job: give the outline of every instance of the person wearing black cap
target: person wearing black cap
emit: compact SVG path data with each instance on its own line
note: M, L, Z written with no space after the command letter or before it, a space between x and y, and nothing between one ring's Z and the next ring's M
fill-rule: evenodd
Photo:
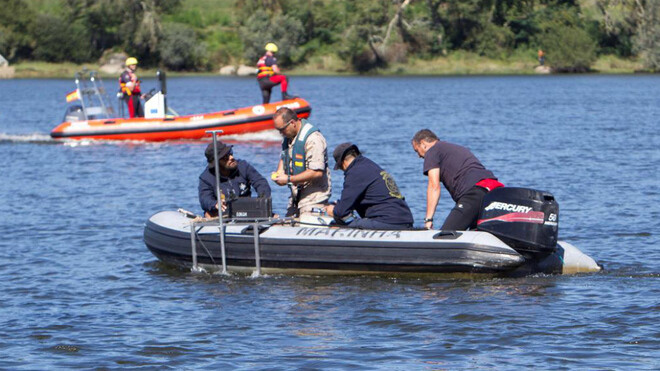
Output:
M399 230L412 228L413 216L404 198L401 194L392 176L371 160L361 155L357 146L349 142L341 144L334 149L333 156L336 162L335 170L340 169L344 172L344 182L340 200L334 205L329 205L325 209L329 216L333 217L338 224L342 224L344 219L350 216L355 209L361 218L348 223L349 227L364 229Z
M246 161L234 158L233 153L232 146L217 141L217 149L218 167L220 171L220 189L222 194L228 199L233 199L239 197L251 197L252 194L251 189L253 186L258 196L270 197L271 190L266 179L253 167ZM216 195L216 185L215 168L213 152L213 143L210 143L205 150L205 155L209 164L204 171L199 177L199 200L206 217L214 217L218 215L218 199Z

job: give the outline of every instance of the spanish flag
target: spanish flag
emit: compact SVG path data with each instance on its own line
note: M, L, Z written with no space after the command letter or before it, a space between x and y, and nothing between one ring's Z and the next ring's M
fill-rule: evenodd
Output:
M77 88L75 91L71 92L66 95L66 101L67 103L70 102L80 99L80 96L79 91Z

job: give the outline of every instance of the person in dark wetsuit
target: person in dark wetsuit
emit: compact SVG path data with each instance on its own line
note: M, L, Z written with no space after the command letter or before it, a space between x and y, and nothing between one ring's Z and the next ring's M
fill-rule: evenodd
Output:
M130 57L125 61L126 68L119 78L120 90L127 105L130 118L140 117L144 117L144 112L140 100L141 96L140 81L135 73L137 69L138 62L136 58Z
M426 216L424 220L426 229L433 229L433 218L440 196L440 183L442 183L456 203L441 228L443 230L463 230L475 228L483 199L488 192L503 185L497 179L491 171L486 169L472 153L467 148L440 140L431 130L423 129L416 133L412 140L412 147L419 157L424 158L423 173L428 176Z
M217 151L218 165L220 172L220 192L228 199L232 199L238 197L251 197L252 193L251 189L253 186L258 196L271 197L271 190L266 179L253 167L246 161L234 158L233 154L232 147L221 142L217 142ZM216 185L215 168L213 152L213 143L210 143L205 150L205 155L209 164L199 177L199 199L201 206L205 213L205 217L213 217L218 216L218 198L216 195ZM222 208L224 212L225 207L223 203Z
M404 198L401 194L392 176L371 160L361 155L357 146L351 143L343 143L336 147L332 155L336 161L335 170L340 169L345 172L344 185L340 200L334 205L329 205L325 209L329 216L333 217L338 224L343 224L343 219L349 217L354 209L361 217L349 223L349 227L364 229L395 230L411 229L413 222L413 216Z
M258 71L257 78L261 91L263 104L267 104L270 102L271 92L273 87L281 84L282 100L294 99L294 97L288 94L288 77L280 73L280 70L277 64L277 60L274 55L278 50L277 44L269 43L265 47L266 53L258 60L257 65Z

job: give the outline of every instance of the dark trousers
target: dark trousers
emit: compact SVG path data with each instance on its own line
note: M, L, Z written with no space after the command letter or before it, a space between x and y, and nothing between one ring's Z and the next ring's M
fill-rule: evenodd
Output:
M274 76L260 78L258 81L261 90L262 96L262 100L263 104L268 104L270 101L272 88L277 85L281 84L281 89L283 93L287 91L288 85L288 78L284 75L272 75Z
M413 228L411 224L403 224L405 225L397 224L393 224L385 223L371 219L367 218L360 218L362 219L357 219L348 224L348 227L352 228L363 229L386 230L405 230Z
M464 230L476 228L479 214L484 196L489 192L484 188L479 186L475 186L458 200L455 206L451 211L441 228L441 230Z

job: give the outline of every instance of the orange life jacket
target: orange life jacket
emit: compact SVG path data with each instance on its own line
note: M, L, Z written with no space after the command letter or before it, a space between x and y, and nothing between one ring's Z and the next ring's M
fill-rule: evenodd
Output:
M264 55L259 59L257 63L258 71L257 78L259 79L265 77L269 77L275 74L274 69L273 71L272 65L270 66L267 65L267 60L268 56ZM274 60L274 57L270 57L273 58Z
M120 76L119 81L120 87L120 91L128 96L141 93L140 85L140 81L134 73L128 70L127 70ZM124 81L123 76L124 78L124 73L128 73L130 80L128 81ZM133 82L134 84L132 91L127 85L128 82Z

